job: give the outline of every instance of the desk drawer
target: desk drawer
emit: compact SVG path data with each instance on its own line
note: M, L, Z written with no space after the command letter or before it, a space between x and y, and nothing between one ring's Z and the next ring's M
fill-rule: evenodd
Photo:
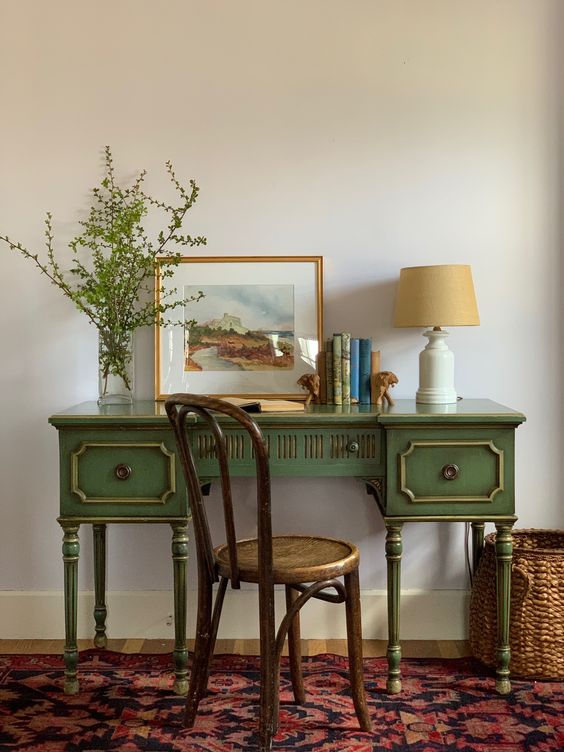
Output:
M367 475L381 471L383 467L381 433L380 429L344 429L339 431L330 429L288 429L284 430L264 428L263 432L267 443L272 475L282 476L287 475ZM253 475L255 471L255 458L249 437L245 432L227 429L225 433L231 470L233 475ZM212 435L204 430L193 430L191 434L192 447L199 472L202 477L216 477L218 472Z
M514 513L513 474L514 457L513 442L513 430L500 428L484 429L391 429L387 434L387 452L388 486L386 498L386 514L428 515L485 514L510 514Z
M66 515L119 517L138 516L150 517L183 515L187 513L185 490L179 485L179 466L174 451L172 436L165 438L164 434L120 436L113 440L92 434L78 437L70 432L61 432L61 475L62 479L61 512Z

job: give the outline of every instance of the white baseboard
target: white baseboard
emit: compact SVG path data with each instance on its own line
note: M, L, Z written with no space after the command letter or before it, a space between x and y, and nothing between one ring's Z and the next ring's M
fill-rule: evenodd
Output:
M407 590L402 592L400 636L404 639L467 639L468 592L459 590ZM64 616L63 595L61 591L0 591L0 639L58 639L64 637ZM173 597L170 591L116 591L108 593L108 636L114 638L166 639L173 637L172 615ZM250 639L258 637L257 590L227 591L221 623L219 637L231 639ZM301 612L301 636L306 639L341 639L346 637L345 613L343 606L312 599ZM368 639L387 639L387 620L386 591L364 590L361 595L362 605L363 636ZM78 638L93 637L94 629L93 611L94 597L93 592L81 592L79 597L78 616ZM190 591L188 595L188 636L194 635L196 606L196 591ZM277 616L284 613L284 590L277 591Z

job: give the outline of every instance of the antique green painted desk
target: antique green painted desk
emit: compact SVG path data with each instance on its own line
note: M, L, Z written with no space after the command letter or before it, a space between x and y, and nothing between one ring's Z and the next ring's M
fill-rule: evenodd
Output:
M485 521L494 522L497 530L498 655L496 687L501 694L509 691L509 610L512 546L511 529L515 521L514 484L514 429L525 419L522 414L487 400L464 400L449 406L420 406L409 400L399 400L391 410L367 405L344 408L332 405L312 406L304 412L257 415L268 442L272 476L348 476L362 480L375 498L387 529L385 550L388 576L388 692L401 691L399 624L400 574L403 524L407 522L441 521L464 521L472 523L473 567L477 565L483 544ZM95 568L95 646L106 645L106 524L111 523L167 523L171 525L174 584L175 639L174 658L177 694L187 690L186 609L186 573L189 509L171 430L162 403L139 401L130 406L100 406L87 402L49 418L58 431L60 448L60 523L64 531L63 542L65 618L65 692L78 692L77 607L78 531L81 524L93 525ZM233 474L244 476L254 475L254 463L247 436L226 421L225 426ZM211 436L195 417L190 430L201 477L210 482L217 476Z

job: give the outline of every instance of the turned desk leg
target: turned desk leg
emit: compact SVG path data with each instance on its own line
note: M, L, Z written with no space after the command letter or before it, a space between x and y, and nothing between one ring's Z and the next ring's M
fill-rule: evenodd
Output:
M94 645L98 648L106 648L107 644L106 625L107 614L106 597L106 524L93 524L94 575L95 605L94 609L95 629Z
M387 580L388 639L387 656L388 667L387 693L394 694L401 692L401 672L400 668L401 654L401 647L399 638L400 620L401 563L402 547L402 523L386 522L387 531L386 540Z
M178 695L186 695L188 688L188 653L186 645L187 586L188 534L186 524L171 523L173 533L172 541L173 574L174 580L174 615L175 641L173 653L175 672L174 692Z
M513 550L512 537L512 524L496 524L496 582L497 604L497 649L496 690L501 694L506 694L510 692L511 688L509 677L510 647L509 640L512 557Z
M484 544L484 538L485 522L471 522L472 538L472 572L475 576L483 550Z
M76 524L68 524L60 522L64 532L62 549L64 568L64 593L65 629L64 662L65 666L64 693L70 695L79 693L79 685L77 676L78 658L77 635L77 607L78 585L78 566L80 547L78 532L80 526Z

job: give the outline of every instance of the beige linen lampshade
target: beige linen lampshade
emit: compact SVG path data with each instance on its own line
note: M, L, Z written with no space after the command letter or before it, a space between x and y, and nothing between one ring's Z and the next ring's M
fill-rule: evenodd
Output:
M470 265L454 264L408 267L400 270L400 278L396 301L394 326L398 327L451 326L480 325L479 316L476 301L471 269Z
M452 404L458 400L454 385L454 355L445 342L449 334L440 327L447 326L472 326L480 324L470 265L457 264L409 267L401 269L396 301L394 323L396 327L431 327L423 334L430 340L419 356L419 388L416 395L416 402L427 404Z

